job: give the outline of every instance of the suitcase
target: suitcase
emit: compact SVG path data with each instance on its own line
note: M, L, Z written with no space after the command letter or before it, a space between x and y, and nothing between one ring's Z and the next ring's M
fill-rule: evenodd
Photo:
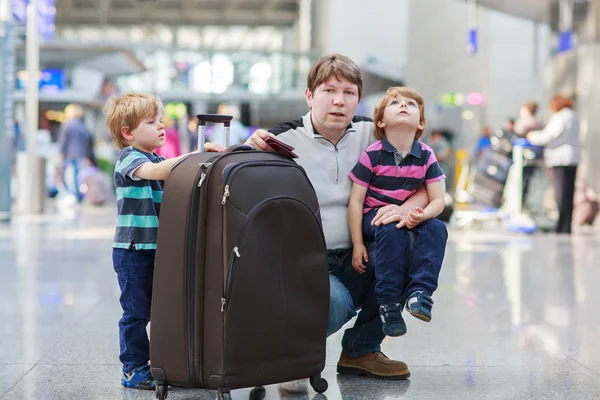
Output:
M218 399L230 399L230 389L258 386L308 378L315 391L323 393L329 385L320 375L325 366L325 349L329 302L329 276L318 202L315 192L305 172L298 164L280 154L255 151L245 144L228 148L225 153L193 153L174 166L165 184L158 233L153 289L150 338L151 370L157 384L156 395L161 400L167 398L168 385L196 388L218 389ZM205 122L224 123L227 130L231 117L219 115L199 115L199 146L203 147Z
M481 171L477 171L472 183L469 186L467 190L474 200L494 208L498 208L502 205L503 195L505 184L500 182Z
M487 148L481 155L477 163L477 170L482 173L500 183L505 184L507 180L509 171L512 164L512 159L504 154Z

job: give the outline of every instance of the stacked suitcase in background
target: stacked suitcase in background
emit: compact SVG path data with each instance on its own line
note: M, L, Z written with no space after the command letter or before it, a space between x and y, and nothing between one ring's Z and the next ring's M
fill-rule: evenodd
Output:
M512 144L513 136L502 131L499 135L491 137L492 147L484 150L481 154L476 165L476 170L468 187L467 191L475 201L494 208L499 208L502 204L504 190L512 162Z

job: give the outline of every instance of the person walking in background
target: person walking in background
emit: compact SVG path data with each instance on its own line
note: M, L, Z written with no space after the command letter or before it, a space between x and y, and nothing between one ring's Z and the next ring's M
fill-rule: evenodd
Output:
M571 233L573 205L577 167L580 160L579 127L579 120L574 110L572 101L567 97L557 94L550 100L549 107L553 114L545 127L541 130L528 132L527 138L533 145L544 146L544 159L547 166L552 168L555 190L556 201L559 213L559 218L555 229L556 233Z
M92 164L93 156L93 136L84 125L82 120L83 110L79 105L71 104L65 108L65 121L62 126L59 135L59 165L62 165L63 183L66 189L74 195L79 203L84 199L79 187L79 173L86 164L88 165ZM72 181L64 176L69 168L72 172Z

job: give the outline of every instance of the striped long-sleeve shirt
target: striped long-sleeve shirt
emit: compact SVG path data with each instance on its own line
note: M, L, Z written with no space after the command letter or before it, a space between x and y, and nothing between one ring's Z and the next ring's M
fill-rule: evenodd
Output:
M401 205L423 185L443 180L445 177L439 165L432 149L424 143L415 140L410 152L404 158L385 137L367 148L354 168L349 175L355 183L368 188L366 195L363 212L367 213L371 210L391 204Z
M114 174L114 182L116 187L117 207L118 211L116 229L112 248L134 248L138 250L156 249L158 221L162 199L164 181L141 179L133 175L134 171L148 161L158 163L165 159L154 153L150 154L130 146L120 151Z

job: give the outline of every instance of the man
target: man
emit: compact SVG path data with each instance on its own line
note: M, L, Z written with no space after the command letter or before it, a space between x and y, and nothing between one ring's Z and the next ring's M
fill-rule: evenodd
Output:
M305 169L314 187L319 201L324 233L327 245L330 276L330 299L328 336L337 331L361 310L354 326L346 331L342 340L342 352L337 368L338 373L368 376L385 379L408 379L410 373L405 363L388 359L381 351L381 343L384 337L374 290L373 257L369 257L366 273L361 274L352 268L352 243L350 235L348 217L348 206L352 183L348 175L366 148L375 141L373 133L374 127L371 119L355 116L362 92L362 79L360 69L351 59L338 54L331 54L320 58L309 71L305 95L310 112L300 119L273 127L270 131L258 130L245 142L255 148L266 151L274 151L264 140L270 135L276 135L278 139L295 147L294 151L299 157L296 161ZM428 202L426 193L422 190L408 200L403 206L389 205L380 209L374 220L374 224L400 223L414 207L425 207Z

